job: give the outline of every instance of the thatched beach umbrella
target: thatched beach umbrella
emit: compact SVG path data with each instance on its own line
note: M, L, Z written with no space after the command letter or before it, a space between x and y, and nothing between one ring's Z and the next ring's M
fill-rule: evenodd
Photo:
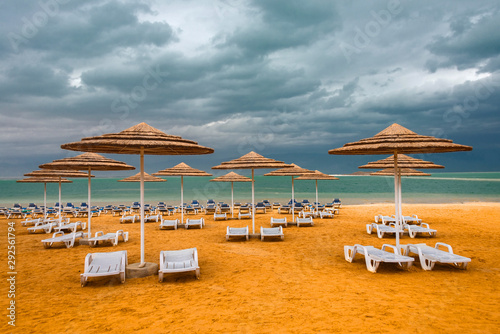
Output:
M348 143L342 147L334 149L328 151L329 154L344 155L361 155L384 154L394 154L394 167L396 171L395 178L395 196L397 229L400 229L401 217L398 192L399 187L398 183L399 179L397 175L398 169L398 154L427 153L439 153L461 151L470 151L473 147L453 143L452 140L438 138L431 136L426 136L420 135L395 123L374 136L354 142ZM396 246L399 247L399 233L396 233Z
M282 168L271 172L269 173L264 174L264 176L291 176L292 186L292 221L295 221L294 214L295 203L294 190L294 176L299 176L307 174L313 173L313 171L299 167L298 165L292 163L289 167Z
M97 171L126 170L132 170L136 168L123 162L107 158L99 154L95 153L87 152L74 157L70 157L53 161L53 162L45 164L39 166L40 168L65 170L63 169L78 170L83 170L87 171L88 175L88 224L87 222L89 238L91 236L91 219L92 215L91 210L91 170Z
M108 134L92 137L83 138L80 142L69 143L61 145L61 148L71 150L89 152L124 154L140 154L140 167L141 179L140 183L141 213L141 261L139 266L143 267L146 265L144 261L144 159L144 155L186 155L209 154L213 153L213 149L199 145L193 141L185 139L179 136L169 135L145 123L141 123L117 133Z
M402 176L431 176L431 174L420 171L410 168L400 168L398 173ZM394 168L387 168L382 170L370 173L370 175L375 176L394 176L395 172Z
M231 182L231 213L232 219L234 216L233 211L234 203L233 190L234 182L250 182L253 180L245 176L240 175L234 172L230 172L226 174L210 180L210 182Z
M183 176L211 176L213 175L204 171L190 167L190 166L182 162L173 167L161 170L156 173L153 173L153 175L158 176L181 176L181 223L184 223L183 216L184 216L183 187Z
M258 168L262 169L283 168L289 166L283 162L268 158L266 158L261 155L252 151L241 157L227 162L223 162L219 165L212 167L212 169L251 169L252 171L252 233L255 234L255 201L254 197L255 192L254 181L254 169Z
M420 159L414 158L404 154L398 154L397 160L398 168L404 168L435 169L441 169L445 167L431 162ZM394 168L394 155L387 157L387 158L368 163L364 165L357 167L363 169L377 169L384 168L382 169L390 168Z
M151 175L145 172L144 173L144 182L166 182L167 180L157 177ZM140 182L141 176L140 172L136 174L120 180L117 181L119 182Z
M318 198L318 180L338 180L338 178L337 177L326 174L323 173L317 170L313 171L315 172L305 174L296 178L296 180L315 180L316 188L316 214L319 212L318 207L319 203Z
M61 212L62 203L61 198L61 188L62 178L71 178L88 177L87 173L79 172L80 171L70 170L43 169L24 174L24 176L35 177L54 177L58 178L59 182L59 220L62 221ZM90 177L94 177L92 174Z
M46 208L47 206L46 201L47 183L72 183L73 181L64 178L54 177L29 177L24 179L18 180L15 182L22 183L44 183L44 219L46 215Z

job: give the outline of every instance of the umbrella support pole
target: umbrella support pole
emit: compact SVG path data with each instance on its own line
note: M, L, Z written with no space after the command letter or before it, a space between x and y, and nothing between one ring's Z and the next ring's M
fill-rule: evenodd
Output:
M231 182L231 217L234 218L234 195L233 197L234 191L234 182Z
M252 234L255 234L255 209L254 211L255 206L254 191L255 193L254 178L254 170L252 167Z
M180 205L181 209L181 224L184 224L184 220L183 216L184 217L183 196L183 176L181 176L181 207Z
M89 239L91 236L91 219L92 215L91 210L91 170L89 166L88 173L88 204L87 202L88 208L88 225L87 223L88 229L88 233Z
M144 149L145 148L141 147L140 156L140 196L141 206L140 210L141 222L141 261L139 267L141 268L145 266L145 262L144 258L145 258L144 252L145 254L144 243Z
M59 211L59 222L61 225L62 221L62 214L61 205L62 207L61 198L61 176L59 176L59 209L58 207Z
M44 183L44 219L48 218L47 217L47 215L46 206L47 206L46 201L47 183Z
M395 171L394 175L395 187L395 207L396 229L396 247L399 253L399 249L400 241L399 239L400 223L401 216L400 213L400 209L399 198L400 200L399 191L398 162L397 155L397 151L395 151L394 154L394 167Z
M318 180L315 180L316 190L316 206L315 204L316 213L314 214L319 215L319 209L318 192Z
M292 222L295 223L295 222L294 211L295 213L294 206L295 201L294 192L294 176L292 176Z

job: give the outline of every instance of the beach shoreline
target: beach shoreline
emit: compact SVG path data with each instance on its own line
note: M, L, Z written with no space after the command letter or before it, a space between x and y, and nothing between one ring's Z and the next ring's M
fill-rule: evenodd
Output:
M71 248L44 249L40 241L50 235L30 234L15 220L0 219L2 247L7 248L7 222L16 221L17 320L14 332L5 319L0 325L1 332L44 333L69 331L77 333L118 332L137 332L247 333L378 332L382 333L423 332L451 333L460 331L488 333L495 333L500 326L499 295L500 247L496 237L500 231L500 203L475 202L460 204L403 204L404 215L416 214L438 232L437 237L412 239L405 235L400 243L449 243L456 253L473 259L466 271L438 265L431 271L422 270L418 261L407 271L399 270L389 264L382 264L376 274L369 273L361 256L351 264L344 260L343 245L363 244L379 247L386 243L394 245L395 239L391 237L380 239L366 233L365 225L372 222L376 214L392 215L394 211L394 203L362 205L343 205L338 216L332 219L315 219L313 228L290 226L284 229L285 241L265 242L253 238L248 241L225 241L226 226L252 226L251 220L214 221L211 215L186 216L206 218L206 227L201 229L159 231L156 223L145 224L145 261L158 263L159 251L197 247L201 271L200 281L190 274L167 277L163 283L158 283L158 276L129 279L122 285L118 279L93 280L84 288L80 287L79 275L83 271L85 255L90 252L106 252L127 250L129 263L138 262L140 257L140 224L119 224L119 217L103 215L92 220L92 231L112 232L122 228L130 233L130 240L115 247L107 246L92 248L82 245ZM262 226L269 227L270 216L292 219L290 215L280 215L275 212L256 215L256 231ZM3 279L2 292L8 290ZM4 299L2 306L8 307Z

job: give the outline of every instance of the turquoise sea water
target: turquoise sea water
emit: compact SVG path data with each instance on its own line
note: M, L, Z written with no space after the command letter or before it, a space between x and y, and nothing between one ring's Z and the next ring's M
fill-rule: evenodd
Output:
M403 203L443 203L481 201L500 202L500 172L489 172L487 173L435 173L428 177L403 177L402 181ZM331 181L318 181L319 202L331 202L333 198L340 198L343 204L394 203L394 177L356 176L338 176L339 180ZM139 201L139 183L118 182L116 178L94 178L92 182L92 204L98 205L113 204L123 204L128 205L135 201ZM231 183L221 182L208 182L212 177L184 177L184 203L196 199L203 203L208 199L231 202ZM0 206L10 207L15 203L26 205L32 202L43 205L43 184L17 183L13 180L0 180ZM283 202L291 199L291 176L273 177L255 175L255 201L267 200ZM145 183L145 202L153 205L160 201L176 205L180 202L180 177L168 177L167 182ZM71 202L78 205L82 202L87 202L87 179L74 179L72 184L62 184L62 203ZM312 203L315 199L315 181L305 180L295 180L295 198L299 200L308 199ZM240 202L251 202L251 182L240 183L234 182L234 200ZM47 204L52 205L58 201L58 184L47 184Z

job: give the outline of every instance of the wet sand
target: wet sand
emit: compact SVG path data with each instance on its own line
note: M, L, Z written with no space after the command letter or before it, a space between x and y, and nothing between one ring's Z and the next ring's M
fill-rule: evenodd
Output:
M114 232L121 228L130 233L130 240L115 247L105 246L94 248L82 245L67 250L64 246L45 250L40 240L50 236L46 234L28 234L25 228L16 223L16 328L9 326L5 311L8 306L6 279L2 279L2 307L4 311L0 327L1 332L26 333L100 333L106 331L118 332L207 333L321 333L344 332L403 333L496 333L500 327L500 203L467 203L463 204L403 204L404 215L416 214L438 232L437 237L411 239L405 235L400 243L449 243L456 253L473 259L466 271L439 265L432 271L422 270L418 261L407 271L402 271L389 264L382 264L376 274L367 272L363 257L358 257L352 264L344 260L343 246L356 244L379 246L385 243L396 244L393 236L382 239L366 233L365 225L372 222L376 214L392 215L395 208L391 204L344 206L334 219L315 219L315 227L286 227L284 241L263 242L259 239L227 242L225 238L226 226L240 227L252 224L251 220L214 221L213 216L205 215L206 225L203 229L158 230L157 223L146 223L146 261L158 263L160 251L197 247L201 272L199 281L192 273L169 276L160 284L157 276L129 279L122 285L117 278L93 280L84 288L80 287L80 274L84 268L84 259L87 253L127 250L129 263L140 262L140 224L119 224L119 218L106 215L93 219L92 231ZM7 277L7 220L2 218L1 240L3 269L3 277ZM275 211L269 214L256 214L256 231L260 226L269 227L270 216L283 217Z

